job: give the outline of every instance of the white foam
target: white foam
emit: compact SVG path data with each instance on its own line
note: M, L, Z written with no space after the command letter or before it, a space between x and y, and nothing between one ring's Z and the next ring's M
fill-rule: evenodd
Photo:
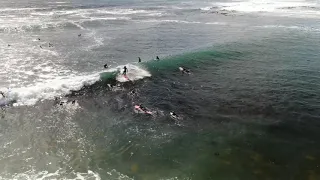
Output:
M287 16L304 17L315 18L320 18L320 14L319 10L314 10L306 7L320 8L319 1L292 0L281 0L277 1L269 0L247 0L245 1L220 2L214 3L213 4L214 7L218 7L219 10L228 11L233 11L247 13L256 13L260 12L269 13L272 15ZM204 7L203 10L211 10L207 7Z
M144 14L155 13L155 11L138 10L130 9L97 9L95 13L107 14L118 15L122 15L139 14Z
M67 77L57 77L54 79L48 80L44 82L39 82L35 84L31 85L27 86L29 87L13 88L12 87L11 92L16 100L17 100L17 104L15 105L32 105L36 103L37 101L47 99L52 99L56 96L62 96L68 94L72 90L79 90L85 85L91 85L99 80L100 76L99 77L99 73L96 73L92 75L78 75L80 76L75 75L71 75Z
M290 29L305 31L312 32L320 32L320 28L311 27L297 26L292 26L276 25L264 25L262 26L255 26L258 28L275 28Z
M206 7L200 8L200 10L207 11L208 11L213 7L210 6Z
M99 20L127 20L131 19L130 15L157 16L161 16L163 12L159 11L138 9L114 8L105 8L83 9L60 10L52 9L48 10L44 9L40 9L42 10L37 12L38 8L7 8L1 9L0 7L0 12L5 12L6 15L0 17L0 29L6 32L15 32L31 30L35 28L45 29L48 28L62 27L69 23L75 24L77 26L82 29L74 20L75 18L79 22Z
M126 64L128 65L125 65L128 69L127 75L128 79L123 76L122 73L119 74L116 78L117 81L122 82L127 82L129 78L130 81L134 81L142 79L146 77L151 77L151 74L147 71L137 66L130 64ZM118 67L119 71L122 72L123 70L122 71L123 66L119 67L121 68Z
M0 12L5 12L14 11L12 12L17 11L32 11L40 9L38 8L2 8L1 7Z
M89 21L105 20L129 20L132 18L128 17L90 17L90 19L88 20L82 20L82 22Z
M104 71L97 72L90 74L77 75L75 74L67 76L55 76L49 75L43 78L39 81L33 84L29 85L25 87L17 87L11 86L10 93L10 100L16 100L15 106L24 105L34 105L36 102L47 99L53 99L58 96L63 96L70 93L71 91L75 91L80 90L83 86L87 85L91 85L100 80L100 74L104 72L109 72L120 71L124 66L120 66L115 68ZM151 75L149 72L137 66L131 64L127 64L128 72L128 76L131 81L135 81L146 77L150 77ZM117 78L120 83L125 81Z
M61 2L63 1L59 2L60 1L56 2L50 2L48 3L57 4L66 4L70 2Z
M174 20L166 19L168 20L162 19L164 20L153 19L149 19L151 20L138 20L137 22L155 23L173 23L190 24L199 24L216 25L225 25L228 23L224 22L207 22L191 21L178 20Z
M54 179L73 180L84 180L88 179L97 180L101 180L100 175L97 173L90 170L89 169L87 173L71 172L68 173L68 174L73 176L73 178L68 178L64 177L66 173L61 169L58 170L54 172L43 171L37 172L34 170L30 170L23 173L14 174L13 176L8 174L1 176L0 174L0 179L7 180L18 180L22 179L29 180L41 180Z

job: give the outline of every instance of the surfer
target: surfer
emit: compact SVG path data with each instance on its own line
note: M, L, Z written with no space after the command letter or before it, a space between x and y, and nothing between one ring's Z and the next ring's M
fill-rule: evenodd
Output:
M142 111L147 112L147 109L146 108L142 106L142 104L139 105L139 106Z
M134 108L136 113L142 113L152 115L153 113L146 108L141 105L143 104L138 104L140 105L135 105Z
M108 68L107 62L104 66L104 68Z
M1 90L0 93L1 94L4 99L5 97L5 96L3 92Z
M127 75L126 74L128 71L127 67L125 65L123 69L125 69L123 71L123 75Z
M78 37L81 37L81 34L78 34Z
M187 69L183 67L179 67L179 70L183 73L190 74L190 70Z
M139 56L138 58L138 62L140 63L141 62L141 58Z
M132 89L129 94L131 95L135 95L136 93L137 92L133 89Z
M173 119L177 119L179 116L173 111L169 113L171 114L170 115Z
M53 44L49 43L49 47L53 47Z
M157 56L156 55L156 60L159 61L161 59Z

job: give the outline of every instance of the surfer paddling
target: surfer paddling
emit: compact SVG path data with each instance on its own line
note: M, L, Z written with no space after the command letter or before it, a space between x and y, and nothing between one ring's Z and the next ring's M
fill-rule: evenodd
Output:
M140 113L152 115L153 113L146 108L141 105L143 104L138 104L140 105L135 105L134 108L136 113Z
M105 69L108 68L108 64L105 64L104 67Z
M179 67L179 70L183 73L190 74L191 73L190 70L187 69L183 67Z
M178 116L173 110L171 113L170 111L170 116L175 119L179 118L178 117Z

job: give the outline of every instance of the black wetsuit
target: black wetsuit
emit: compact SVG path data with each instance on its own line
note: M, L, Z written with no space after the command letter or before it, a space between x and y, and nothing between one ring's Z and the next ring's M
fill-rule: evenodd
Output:
M139 105L140 109L145 112L147 111L147 109L141 105Z
M106 64L105 63L104 68L108 68L108 65Z
M4 99L5 97L5 96L3 92L1 90L0 93L3 97Z
M157 55L156 60L160 60L160 59Z
M125 65L124 67L123 70L124 68L123 75L127 75L126 74L128 71L127 67Z
M141 62L141 58L139 57L138 59L140 60L138 62L140 63Z

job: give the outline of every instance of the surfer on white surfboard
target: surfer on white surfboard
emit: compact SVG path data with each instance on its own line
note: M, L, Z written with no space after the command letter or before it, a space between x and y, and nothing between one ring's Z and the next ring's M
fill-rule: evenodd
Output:
M128 71L127 67L125 66L124 65L123 71L123 75L126 75Z
M138 113L142 113L152 115L152 112L150 111L146 108L142 106L142 104L138 105L135 105L134 108L137 114Z

